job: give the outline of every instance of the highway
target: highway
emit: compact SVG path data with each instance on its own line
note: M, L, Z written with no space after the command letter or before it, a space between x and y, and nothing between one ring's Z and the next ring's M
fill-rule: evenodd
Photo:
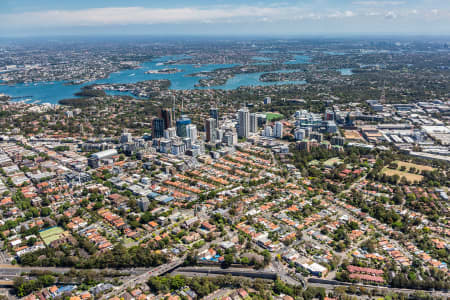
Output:
M4 265L0 265L0 277L11 276L18 276L23 273L27 273L35 271L47 271L55 273L66 273L75 268L59 267L32 267L16 265L6 265L2 264ZM106 269L76 269L79 270L86 270L98 272L109 271L121 271L125 273L135 274L139 275L147 271L149 269L145 268L121 269L104 268Z
M399 288L394 288L386 286L376 286L364 284L354 284L336 281L334 280L330 280L315 278L308 278L307 286L317 287L321 287L327 290L333 290L339 286L349 287L347 286L363 287L367 289L388 290L391 292L401 293L408 294L412 294L416 292L422 292L430 294L434 297L449 297L449 293L442 291L437 291L419 290Z
M199 274L204 274L225 275L230 274L233 276L240 276L254 278L258 278L269 279L273 280L277 278L277 273L273 272L270 272L262 270L258 270L242 268L231 268L223 269L220 267L211 266L209 267L184 267L176 269L177 274L187 273L194 274L198 273Z
M184 256L171 262L151 269L149 271L137 276L133 276L121 285L117 287L115 287L112 291L108 293L103 295L100 299L107 299L118 294L127 289L135 286L140 284L144 284L148 281L150 277L159 276L168 272L178 267L184 263L186 256Z

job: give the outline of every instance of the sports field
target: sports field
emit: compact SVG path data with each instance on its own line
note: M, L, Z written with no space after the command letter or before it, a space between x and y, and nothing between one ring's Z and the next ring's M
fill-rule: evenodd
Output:
M61 227L52 227L52 228L42 231L39 233L41 237L46 245L50 244L53 241L59 239L64 231Z
M275 119L285 118L284 117L282 114L276 113L267 113L265 114L266 116L268 122L269 120L269 122Z
M422 181L423 177L422 175L414 174L403 171L390 169L386 167L382 169L382 173L388 175L386 176L391 176L398 175L401 179L401 177L405 177L407 181L412 183L413 182L418 181L418 182Z

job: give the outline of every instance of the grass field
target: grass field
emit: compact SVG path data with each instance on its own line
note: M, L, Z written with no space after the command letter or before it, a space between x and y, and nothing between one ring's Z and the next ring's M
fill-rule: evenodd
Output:
M53 241L59 239L61 235L64 231L61 227L54 227L40 232L40 235L46 245L50 244Z
M391 176L398 175L401 179L401 177L405 177L408 182L412 182L417 181L419 182L422 181L423 177L422 175L414 174L403 171L390 169L386 167L382 169L382 173L388 175L386 176Z
M284 117L282 114L274 113L267 113L265 114L266 116L268 122L269 120L269 122L275 119L285 118Z
M405 165L406 171L410 171L408 170L413 167L417 169L417 170L424 171L422 170L428 171L432 171L435 169L429 166L420 165L412 163L400 161L394 161L398 166L399 168Z
M339 165L343 163L341 159L337 157L334 157L329 159L323 163L324 165L325 166L330 168L334 166L335 164Z

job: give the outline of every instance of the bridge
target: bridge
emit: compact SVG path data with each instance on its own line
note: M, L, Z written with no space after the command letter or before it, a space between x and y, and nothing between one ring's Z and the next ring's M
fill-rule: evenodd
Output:
M130 277L130 279L125 282L120 286L116 287L108 293L103 295L100 299L108 299L111 297L116 295L129 288L131 288L137 285L146 283L150 277L154 277L159 276L171 271L184 263L186 256L185 256L166 264L150 269L149 271L137 276Z
M233 276L239 276L253 278L257 278L273 280L277 279L277 273L273 272L255 270L251 269L239 268L233 268L223 269L219 267L183 267L175 270L175 274L180 274L187 273L191 274L208 275L227 275L229 274Z

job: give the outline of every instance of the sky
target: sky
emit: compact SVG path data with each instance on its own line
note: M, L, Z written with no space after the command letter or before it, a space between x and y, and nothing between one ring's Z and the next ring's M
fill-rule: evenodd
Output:
M244 0L109 0L0 0L0 37L19 36L86 35L195 35L240 36L254 35L261 36L313 35L392 34L450 35L450 0L290 0L271 1L259 0L252 1Z

